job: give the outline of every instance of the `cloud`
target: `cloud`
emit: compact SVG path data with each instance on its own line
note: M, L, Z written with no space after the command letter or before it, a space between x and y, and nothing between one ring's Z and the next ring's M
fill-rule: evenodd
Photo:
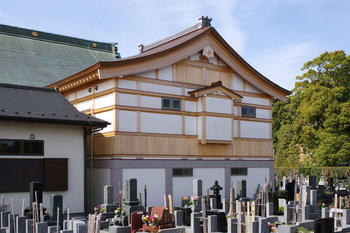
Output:
M319 50L318 51L319 46L314 42L305 42L303 43L295 43L287 44L262 50L257 54L250 60L250 64L265 76L274 82L285 88L290 90L294 88L295 78L296 76L302 74L301 69L304 63L316 56L318 56Z
M10 17L2 11L0 9L0 23L1 23L14 26L20 26L21 24L16 20L11 17Z

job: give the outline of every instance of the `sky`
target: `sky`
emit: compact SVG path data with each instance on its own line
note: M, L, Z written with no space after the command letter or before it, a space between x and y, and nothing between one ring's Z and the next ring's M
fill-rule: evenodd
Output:
M139 44L148 44L166 37L194 25L202 15L211 17L213 26L231 46L249 63L262 74L279 85L289 90L293 89L296 76L302 74L301 69L304 63L318 56L325 51L343 50L350 55L350 0L193 0L101 0L97 1L83 0L30 0L2 0L0 7L0 24L4 24L27 28L103 42L117 42L121 56L125 57L137 54Z

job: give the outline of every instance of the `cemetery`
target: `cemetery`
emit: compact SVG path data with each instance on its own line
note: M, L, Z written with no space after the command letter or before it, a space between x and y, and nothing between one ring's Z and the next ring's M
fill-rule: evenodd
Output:
M193 191L191 196L183 196L181 200L181 206L174 206L172 195L164 195L164 199L159 201L159 206L147 206L147 186L144 187L144 195L138 192L137 179L126 179L124 189L114 190L112 185L105 185L102 191L104 198L103 203L93 208L93 212L86 216L82 215L70 214L69 207L64 205L63 195L51 194L50 201L50 206L43 206L43 184L39 182L30 182L30 206L26 206L23 199L21 213L14 212L13 203L22 201L13 199L7 200L2 195L0 206L0 233L134 233L138 232L197 233L212 233L217 232L240 233L263 233L274 232L287 233L310 232L319 233L350 232L350 200L349 191L334 186L333 179L329 178L326 182L321 179L317 182L317 177L312 175L308 177L296 176L292 179L285 177L275 186L266 182L262 185L258 185L253 198L246 198L246 180L238 181L237 190L231 187L229 199L221 198L220 190L223 189L217 181L210 187L204 187L201 179L193 179Z

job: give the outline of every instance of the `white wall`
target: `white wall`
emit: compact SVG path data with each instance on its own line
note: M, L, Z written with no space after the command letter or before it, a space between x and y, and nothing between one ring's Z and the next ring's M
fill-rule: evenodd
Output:
M245 90L246 92L259 93L263 93L261 91L256 88L252 85L246 82L245 86Z
M136 95L130 94L118 93L118 105L135 106L137 106L137 97Z
M230 118L210 117L208 115L206 118L206 139L219 140L232 140L232 119Z
M197 117L187 116L185 116L185 134L188 135L197 135Z
M197 119L197 127L198 135L198 139L202 139L202 121L204 116L198 116Z
M223 168L193 168L193 177L173 177L173 194L174 206L181 206L181 196L191 196L193 193L193 179L202 179L203 185L203 195L205 195L206 188L210 187L214 184L215 180L219 180L219 185L224 188L224 181L225 177ZM223 199L225 193L224 189L220 192ZM210 195L212 192L210 189Z
M137 130L137 112L133 111L124 111L120 110L118 111L119 127L119 131L136 132Z
M192 112L196 112L197 110L197 103L194 101L183 101L185 102L184 105L185 105L183 109L184 109L184 111Z
M240 78L237 74L233 74L232 77L232 89L234 90L243 91L243 79Z
M207 112L224 113L231 114L231 110L232 100L228 99L220 98L206 97L206 110Z
M34 134L36 140L44 140L44 156L1 156L1 158L55 158L68 158L68 191L60 192L44 192L43 198L44 206L49 208L50 204L50 198L51 194L62 194L63 196L64 206L69 207L72 213L84 212L84 201L83 197L84 189L84 153L83 130L82 126L76 126L48 124L30 123L10 122L0 121L0 138L5 139L30 139L30 134ZM25 199L25 206L29 207L29 192L22 192L18 193L3 193L0 195L4 195L6 202L8 206L10 198L14 198L14 206L15 212L20 213L22 203L22 199Z
M109 122L111 124L109 125L99 132L101 132L101 133L113 131L114 129L114 110L110 110L112 111L108 111L95 114L95 118L96 117Z
M87 110L91 110L92 106L92 100L90 99L91 100L87 100L76 104L76 108L80 111Z
M270 113L271 111L272 110L262 109L257 108L256 111L256 117L259 118L271 119Z
M152 92L165 93L167 94L182 95L182 88L178 87L169 86L163 85L154 84L150 83L145 83L141 82L140 85L140 90Z
M269 182L269 168L248 168L248 175L246 176L231 176L231 186L232 184L236 191L237 189L237 182L240 180L246 180L247 184L247 197L249 198L253 198L253 196L256 192L256 189L258 184L263 185L265 181L265 175L267 179ZM237 192L235 194L237 197Z
M263 105L270 106L270 99L266 98L252 97L248 96L244 96L242 99L242 103L255 104L259 105Z
M153 70L151 71L144 72L136 74L134 75L136 76L150 78L156 79L155 78L155 71Z
M105 82L97 84L98 88L99 89L95 90L95 93L99 93L109 89L113 88L114 84L113 82L114 82L112 78L111 80L109 80Z
M140 99L140 103L141 107L150 108L162 109L161 108L161 98L159 97L143 96L141 96Z
M114 94L112 93L105 95L95 98L95 109L97 109L113 105L115 104Z
M240 134L241 132L241 137L252 138L257 138L270 139L270 123L264 122L243 121L242 121L241 122L241 127Z
M182 132L182 123L181 116L179 115L163 114L153 113L149 113L141 112L140 116L141 120L141 132L155 133L174 134L181 134Z
M86 96L93 94L89 92L88 89L88 88L84 89L83 89L79 91L77 91L77 99L82 98Z
M162 80L172 81L172 65L159 69L159 79Z
M238 121L236 120L234 120L234 137L238 137L239 136L238 133Z
M137 178L137 193L142 192L142 198L144 198L144 185L147 185L147 206L163 206L165 190L165 169L144 169L141 168L137 169L123 169L122 175L123 183L123 187L125 188L125 179Z
M75 92L72 93L67 96L69 101L75 100L76 99L75 96Z
M134 89L135 91L136 87L136 81L129 80L119 79L118 82L118 86L119 88L128 89Z

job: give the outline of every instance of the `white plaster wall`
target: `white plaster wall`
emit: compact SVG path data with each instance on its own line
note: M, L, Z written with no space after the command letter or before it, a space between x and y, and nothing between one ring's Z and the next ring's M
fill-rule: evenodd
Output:
M87 110L91 110L92 106L92 100L86 100L88 101L84 101L76 104L76 108L80 111Z
M182 132L182 123L181 116L179 115L164 114L150 113L141 112L140 116L141 118L141 132L155 133L174 134L181 134Z
M109 80L105 82L97 84L98 88L99 89L95 90L95 93L99 93L109 89L113 88L114 85L113 80L112 78L111 80Z
M202 179L203 185L203 196L205 193L206 188L210 187L214 184L215 180L218 180L220 186L224 187L224 181L225 177L223 168L193 168L193 177L173 177L173 190L174 206L181 206L181 196L191 196L193 193L193 179ZM220 193L222 194L222 198L224 198L224 192L225 194L224 188ZM210 189L210 195L212 192Z
M197 111L200 112L204 111L206 109L202 109L202 98L198 98L197 105Z
M245 88L246 90L244 91L248 92L257 93L263 93L261 91L256 88L252 85L246 82Z
M67 96L69 101L75 100L75 93L72 93Z
M113 131L114 129L114 110L110 111L108 111L96 114L95 113L95 117L99 118L106 121L110 123L110 125L109 125L99 132L101 132L101 133Z
M120 111L122 110L118 111L119 123L119 131L136 132L137 130L137 112L133 111Z
M232 77L232 89L234 90L243 91L243 79L240 78L237 74L233 74Z
M231 184L237 191L237 182L240 180L246 180L247 186L247 197L249 198L253 198L254 193L255 195L256 189L258 184L263 185L265 180L265 175L268 181L269 179L269 168L248 168L248 175L246 176L231 176ZM235 195L237 196L237 192Z
M119 88L130 89L134 89L135 91L136 87L136 81L129 80L119 79L118 82L118 86Z
M234 137L238 137L238 121L236 120L234 120Z
M257 107L256 112L256 117L259 118L271 119L270 115L270 111L272 110L262 109L258 109Z
M231 114L231 110L232 100L228 99L220 98L207 97L206 100L206 110L207 112L224 113Z
M270 106L270 100L267 98L252 97L248 96L244 96L244 98L242 98L242 103L255 104L259 105L263 105Z
M209 60L209 63L216 65L218 64L218 60L216 56L213 57L212 56Z
M137 187L138 197L139 195L140 191L144 199L144 186L147 185L147 206L163 206L165 190L165 169L144 169L141 168L137 169L123 169L122 176L123 174L123 187L125 187L125 179L137 178Z
M141 81L140 86L140 90L152 92L164 93L177 95L181 95L182 93L182 89L178 87L169 86L163 85L154 84L150 83L142 83Z
M137 97L136 95L130 94L118 93L118 105L135 106L137 106Z
M159 69L159 79L162 80L172 81L172 65Z
M192 112L196 112L197 106L195 101L185 101L184 111Z
M198 116L197 119L197 127L198 135L198 139L202 139L202 120L204 119L201 119L205 116Z
M241 132L241 137L252 138L257 138L270 139L270 123L264 122L243 121L240 121L241 123L241 127L240 134Z
M161 108L161 98L159 97L142 96L141 96L140 99L140 101L141 107L150 108L162 109Z
M63 196L64 206L69 207L72 213L80 213L84 211L84 201L83 197L84 189L84 153L83 130L82 126L73 126L58 124L48 124L30 123L10 122L0 121L0 138L5 139L30 139L30 134L34 134L36 140L44 140L44 156L1 156L1 158L55 158L68 158L68 191L58 192L43 192L43 203L45 207L50 207L50 194L62 194ZM16 193L3 193L6 203L4 204L9 205L10 198L14 198L14 211L20 213L23 198L25 201L25 207L29 207L29 192L20 192Z
M96 169L95 167L93 175L94 178L93 181L93 202L92 200L93 206L96 206L102 204L104 200L104 186L106 185L110 185L110 169ZM90 176L90 173L87 173L87 176ZM90 192L90 190L87 191Z
M88 90L88 87L87 89L83 89L79 91L77 91L77 97L78 99L81 98L85 97L92 94L92 92L91 94Z
M114 94L112 93L105 95L95 98L95 109L97 109L113 105L115 104L115 101Z
M185 116L185 134L188 135L196 135L197 133L197 117L187 116Z
M232 120L231 118L227 118L213 117L207 116L206 119L206 139L219 140L232 140Z
M149 71L135 74L135 76L150 78L155 79L155 71L153 70L151 71Z
M233 112L235 116L238 116L239 112L238 110L238 106L234 106L234 112Z

